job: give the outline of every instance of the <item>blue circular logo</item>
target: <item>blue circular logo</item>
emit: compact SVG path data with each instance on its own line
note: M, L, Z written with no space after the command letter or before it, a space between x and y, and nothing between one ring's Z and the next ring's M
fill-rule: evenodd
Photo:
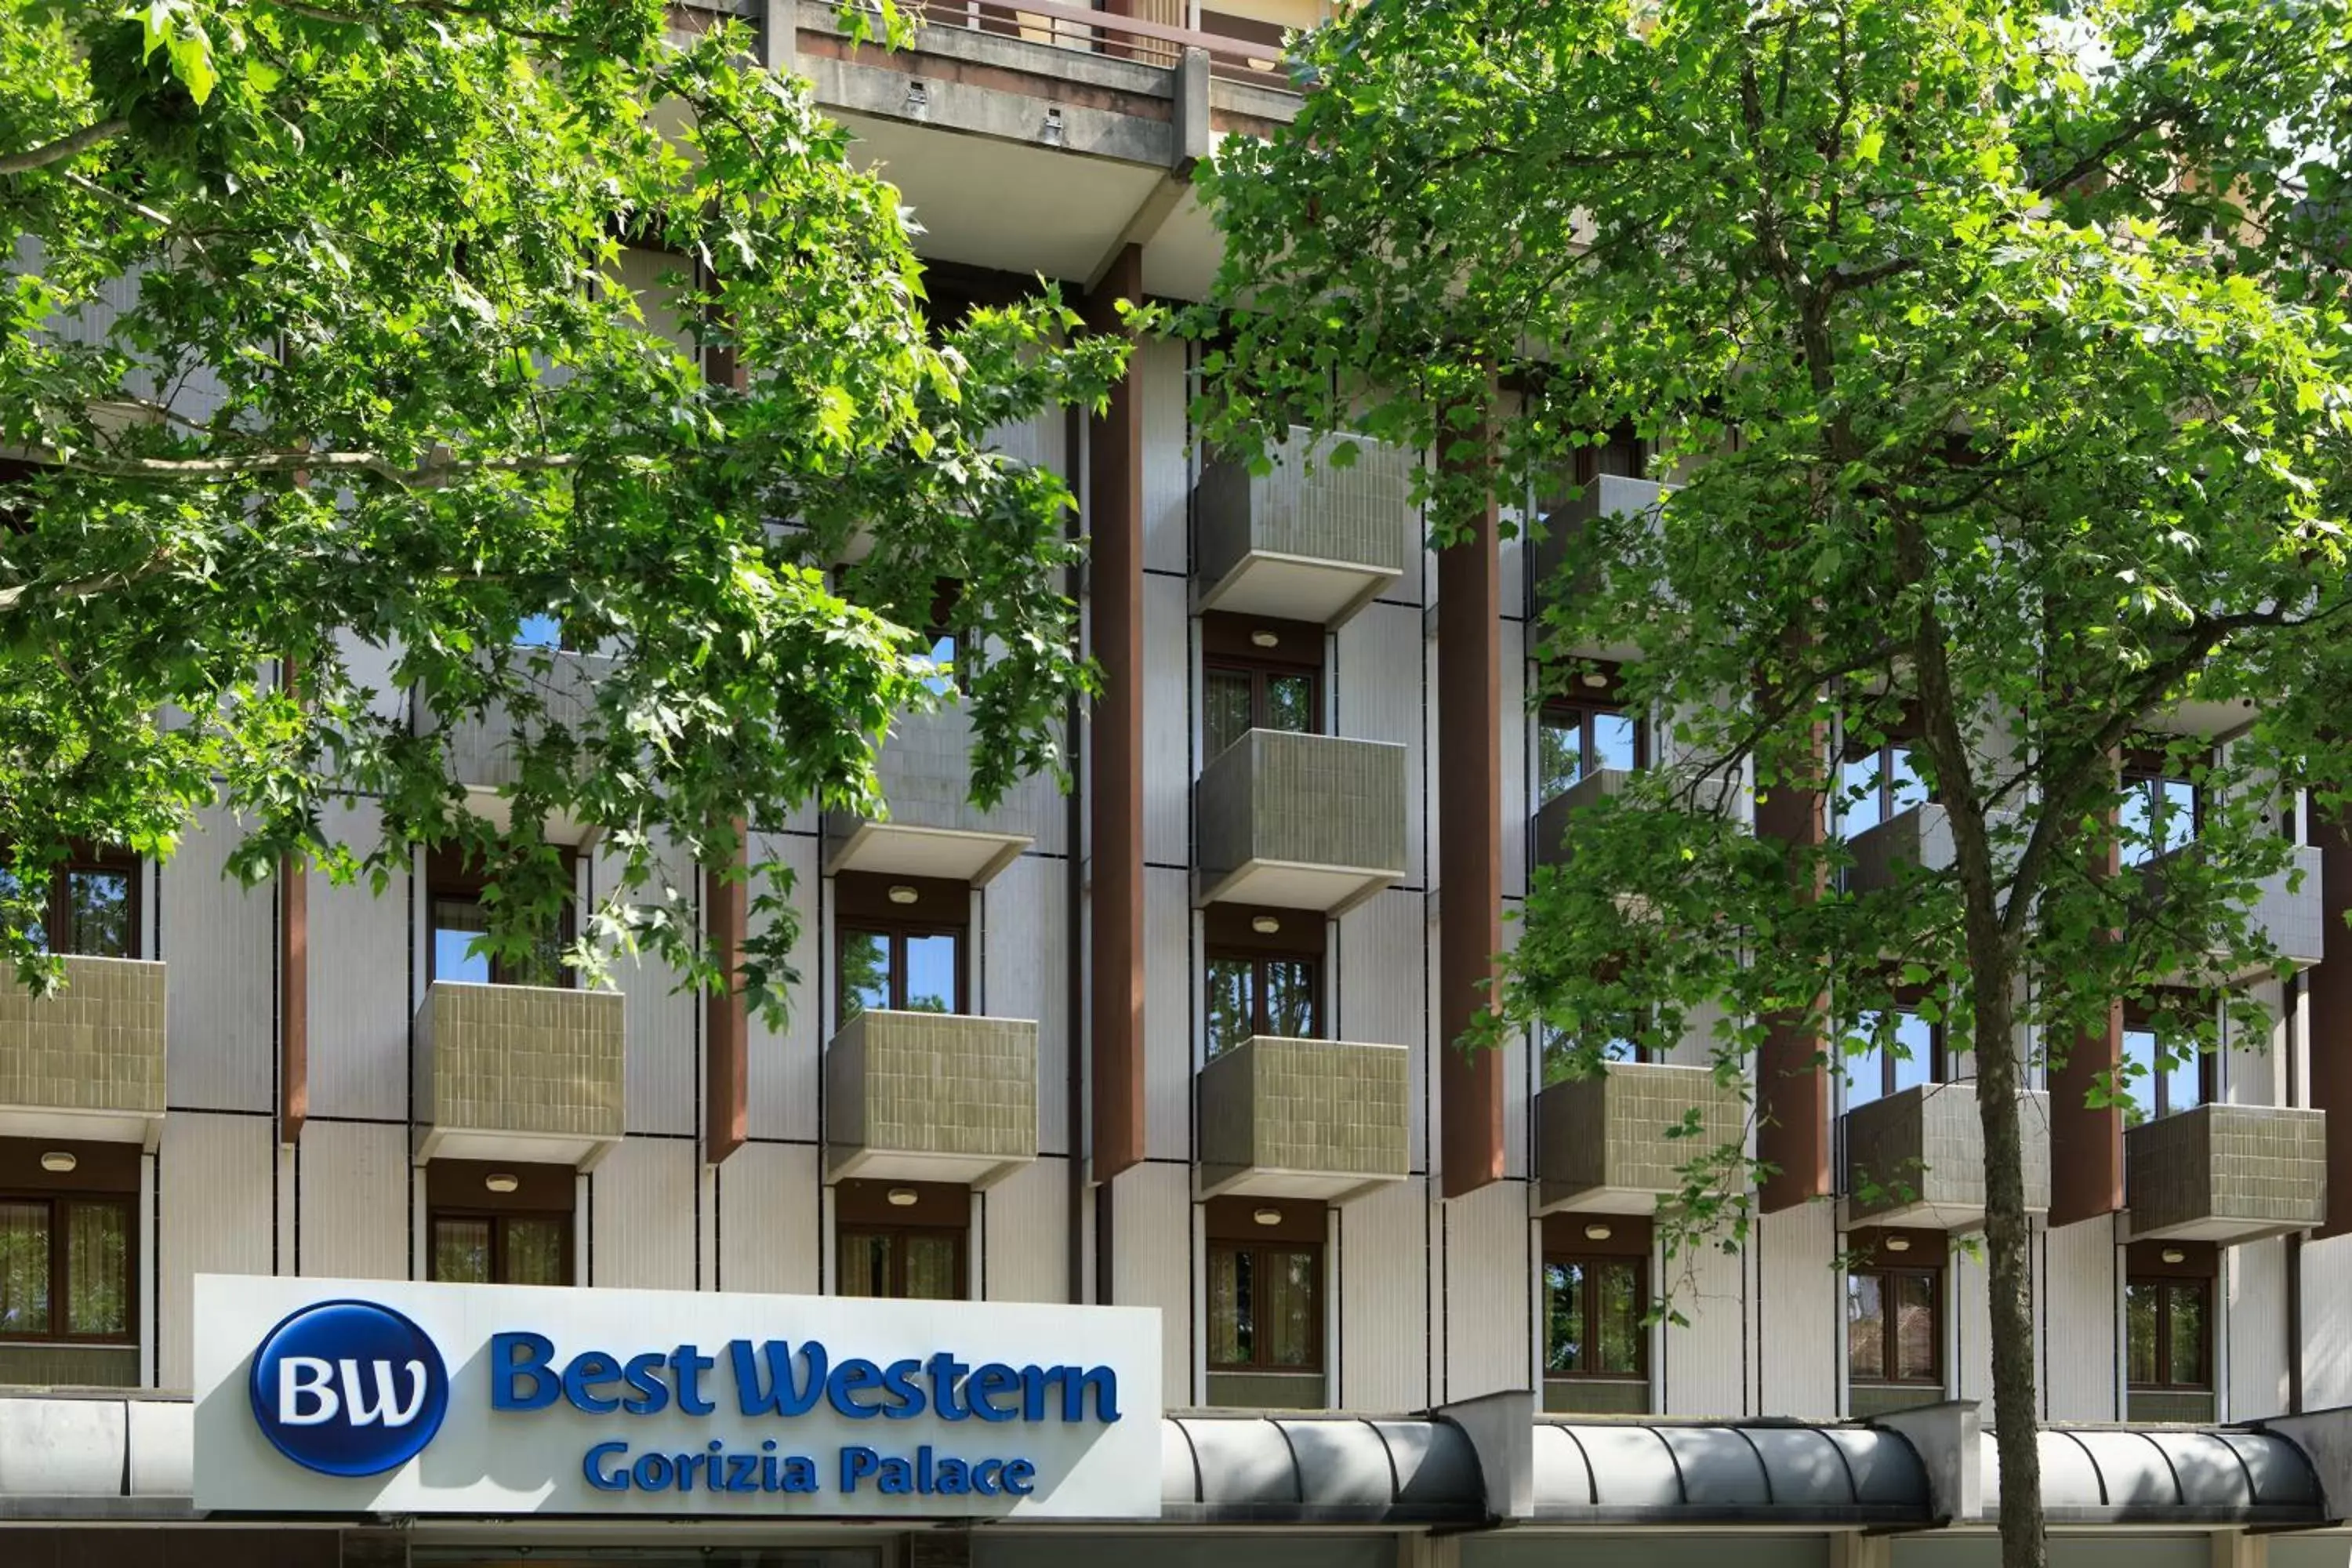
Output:
M339 1299L302 1308L280 1321L264 1337L253 1358L249 1384L250 1406L259 1429L284 1457L315 1472L336 1477L370 1477L398 1468L422 1451L435 1436L447 1411L448 1378L441 1354L431 1338L408 1317L377 1303Z

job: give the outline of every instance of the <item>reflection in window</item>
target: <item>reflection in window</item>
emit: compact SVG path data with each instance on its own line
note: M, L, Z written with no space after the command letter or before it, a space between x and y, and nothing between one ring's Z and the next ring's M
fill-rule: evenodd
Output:
M1643 1263L1633 1258L1547 1258L1543 1265L1546 1320L1546 1373L1554 1376L1634 1376L1643 1373L1644 1360Z
M1279 956L1258 953L1213 954L1208 958L1205 992L1209 1055L1214 1058L1256 1034L1289 1038L1317 1038L1320 963L1309 956Z
M1606 769L1631 771L1639 765L1638 724L1633 716L1612 709L1583 704L1551 704L1545 707L1538 728L1537 798L1538 805L1549 803L1591 773Z
M1849 758L1841 765L1841 832L1848 838L1875 826L1904 811L1927 803L1929 795L1916 768L1911 745L1895 742Z
M1939 1269L1854 1269L1846 1279L1849 1376L1855 1383L1934 1383L1940 1382Z
M838 1247L838 1293L851 1297L942 1300L961 1300L964 1296L962 1233L948 1229L868 1226L842 1228Z
M845 924L841 933L838 995L840 1018L843 1023L869 1009L950 1014L961 1011L961 932L940 930L860 928Z
M25 1197L0 1200L0 1339L125 1342L130 1336L132 1315L131 1199L112 1196Z
M1294 668L1212 664L1204 669L1202 739L1204 759L1215 758L1253 728L1299 733L1320 732L1318 679L1313 672Z
M440 1213L432 1216L432 1279L445 1282L546 1286L570 1286L569 1246L572 1222L569 1215L491 1214L473 1215Z
M2201 1278L2133 1278L2127 1281L2126 1302L2128 1382L2135 1387L2203 1390L2212 1387L2208 1362L2210 1280Z
M2194 842L2200 824L2200 805L2197 784L2185 778L2151 773L2126 773L2117 816L2122 864L2136 866Z
M2212 1058L2199 1050L2195 1040L2175 1040L2170 1048L2170 1060L2155 1027L2128 1023L2122 1033L2123 1088L2127 1098L2124 1110L2126 1127L2197 1107L2207 1100L2207 1072Z
M1234 1243L1212 1243L1209 1255L1210 1368L1214 1371L1306 1372L1320 1369L1320 1247L1309 1244L1277 1243L1252 1246Z
M129 856L110 853L100 858L72 860L51 874L41 916L27 933L41 951L91 957L136 958L139 954L137 861ZM0 868L0 882L12 893L19 887L14 873Z
M1868 1048L1845 1055L1846 1104L1849 1110L1906 1089L1937 1081L1940 1066L1940 1026L1929 1023L1910 1008L1897 1008L1891 1016L1875 1009L1857 1015L1853 1039L1868 1040Z

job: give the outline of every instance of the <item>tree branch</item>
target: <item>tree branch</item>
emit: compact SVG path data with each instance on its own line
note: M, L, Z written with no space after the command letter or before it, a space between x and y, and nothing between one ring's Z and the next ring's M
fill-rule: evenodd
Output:
M71 158L123 134L130 128L127 119L105 120L47 143L14 153L0 154L0 175L10 175L35 171Z

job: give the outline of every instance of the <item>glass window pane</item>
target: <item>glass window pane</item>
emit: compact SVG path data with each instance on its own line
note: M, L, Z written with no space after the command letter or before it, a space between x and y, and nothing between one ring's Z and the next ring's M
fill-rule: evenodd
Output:
M909 1011L945 1014L956 1012L960 940L954 933L910 935L904 939L906 1009Z
M2205 1058L2194 1040L2181 1042L2175 1047L2175 1059L2164 1071L2163 1110L2167 1115L2195 1108L2203 1102L2203 1068Z
M2121 864L2137 865L2144 863L2156 852L2153 847L2154 830L2152 803L2152 781L2142 778L2125 780L2124 792L2118 803L2117 822Z
M837 1293L847 1297L879 1298L890 1295L891 1235L886 1232L861 1232L843 1230L838 1240L839 1263Z
M1594 1372L1632 1374L1640 1370L1643 1304L1640 1298L1638 1265L1629 1259L1593 1265L1595 1278Z
M436 1217L433 1223L433 1278L437 1280L465 1283L491 1283L491 1221L486 1217Z
M133 952L134 934L131 927L131 879L126 871L82 868L69 869L66 874L68 901L67 951L73 953L94 956L128 957Z
M1842 1054L1842 1066L1845 1079L1845 1104L1850 1109L1872 1102L1885 1094L1886 1048L1880 1037L1882 1015L1872 1010L1857 1016Z
M488 918L482 907L470 900L438 898L432 900L433 973L436 980L489 984L491 977L488 954L468 952L473 942L488 934Z
M1620 712L1600 711L1591 716L1592 767L1631 771L1636 766L1637 724L1633 716Z
M564 1267L564 1236L570 1221L561 1216L511 1216L505 1218L505 1283L522 1285L561 1286L572 1284Z
M1204 686L1202 761L1214 759L1253 728L1251 677L1245 672L1214 669L1206 672Z
M1880 757L1875 753L1843 763L1840 776L1840 830L1848 838L1878 825L1882 818L1879 793Z
M2127 1095L2129 1103L2125 1108L2126 1126L2137 1126L2157 1115L2158 1073L2158 1042L2153 1029L2127 1027L2122 1033L2123 1081L2118 1087Z
M1906 1010L1896 1013L1895 1026L1895 1089L1898 1091L1934 1081L1934 1027L1913 1012Z
M1265 962L1266 1011L1271 1034L1283 1038L1311 1038L1317 1036L1316 994L1318 989L1318 965L1309 959L1273 959Z
M539 614L523 616L519 625L515 639L516 646L553 649L562 647L562 624L553 614Z
M48 945L46 911L46 907L35 910L26 931L33 945L45 952ZM20 883L15 872L6 867L0 867L0 896L13 896L17 892ZM46 900L36 900L45 906Z
M1537 796L1538 804L1546 804L1575 784L1581 776L1580 721L1564 716L1548 716L1540 722L1538 734L1538 773Z
M2127 1284L2126 1308L2127 1347L2127 1381L2137 1384L2154 1384L2158 1379L2158 1311L2159 1287L2152 1283L2134 1281Z
M1905 1379L1927 1379L1934 1377L1937 1363L1937 1275L1901 1274L1891 1278L1895 1311L1893 1340L1895 1360L1893 1375Z
M1582 1370L1581 1361L1586 1337L1583 1321L1584 1269L1580 1263L1548 1261L1543 1265L1547 1327L1546 1370L1562 1373Z
M1888 816L1894 815L1927 803L1927 791L1914 764L1913 747L1898 744L1887 747L1886 766L1886 786L1889 796Z
M2210 1384L2205 1362L2206 1330L2205 1320L2206 1290L2201 1281L2179 1280L2169 1283L2169 1308L2168 1338L2170 1357L2169 1382L2176 1385L2200 1387Z
M2154 789L2155 804L2159 816L2158 827L2162 852L2168 852L2181 847L2193 841L2196 830L2197 790L2194 784L2185 780L2166 779L2157 782Z
M878 932L845 930L842 940L841 1014L843 1024L866 1010L887 1010L891 1006L890 943L887 937Z
M963 1296L963 1283L958 1263L959 1243L953 1236L932 1234L908 1234L898 1238L906 1252L906 1299L915 1300L952 1300Z
M1234 1247L1213 1247L1210 1256L1209 1306L1210 1328L1209 1362L1213 1365L1234 1366L1251 1363L1254 1340L1250 1317L1251 1254Z
M1317 733L1319 730L1319 716L1315 703L1317 680L1308 674L1267 675L1264 679L1266 700L1265 728L1295 733Z
M940 634L932 638L927 656L935 672L924 678L924 685L935 695L945 696L954 689L955 681L954 667L956 663L958 648L956 637L952 634Z
M1866 1274L1849 1274L1847 1283L1847 1311L1849 1373L1853 1378L1867 1380L1884 1379L1885 1373L1885 1315L1880 1276Z
M0 1202L0 1334L38 1334L50 1332L50 1219L48 1204L38 1201Z
M1320 1252L1313 1249L1270 1250L1263 1256L1263 1300L1257 1321L1264 1338L1263 1364L1284 1369L1311 1368L1317 1364L1316 1348L1318 1337Z
M1206 976L1207 1051L1212 1058L1236 1047L1254 1034L1253 1016L1255 966L1249 959L1213 956L1208 960Z
M67 1330L69 1333L86 1335L122 1335L130 1331L128 1210L122 1204L100 1201L73 1202L67 1209L68 1273Z

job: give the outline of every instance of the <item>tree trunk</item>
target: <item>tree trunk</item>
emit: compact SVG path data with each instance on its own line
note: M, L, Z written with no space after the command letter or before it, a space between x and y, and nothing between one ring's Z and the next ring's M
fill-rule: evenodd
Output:
M2033 1323L2020 1111L2021 1065L2013 1033L2013 980L2008 948L1993 911L1970 910L1968 918L1975 1016L1974 1047L1986 1180L1986 1223L1994 1415L2000 1467L2000 1526L2002 1568L2046 1568L2046 1547L2038 1451Z

